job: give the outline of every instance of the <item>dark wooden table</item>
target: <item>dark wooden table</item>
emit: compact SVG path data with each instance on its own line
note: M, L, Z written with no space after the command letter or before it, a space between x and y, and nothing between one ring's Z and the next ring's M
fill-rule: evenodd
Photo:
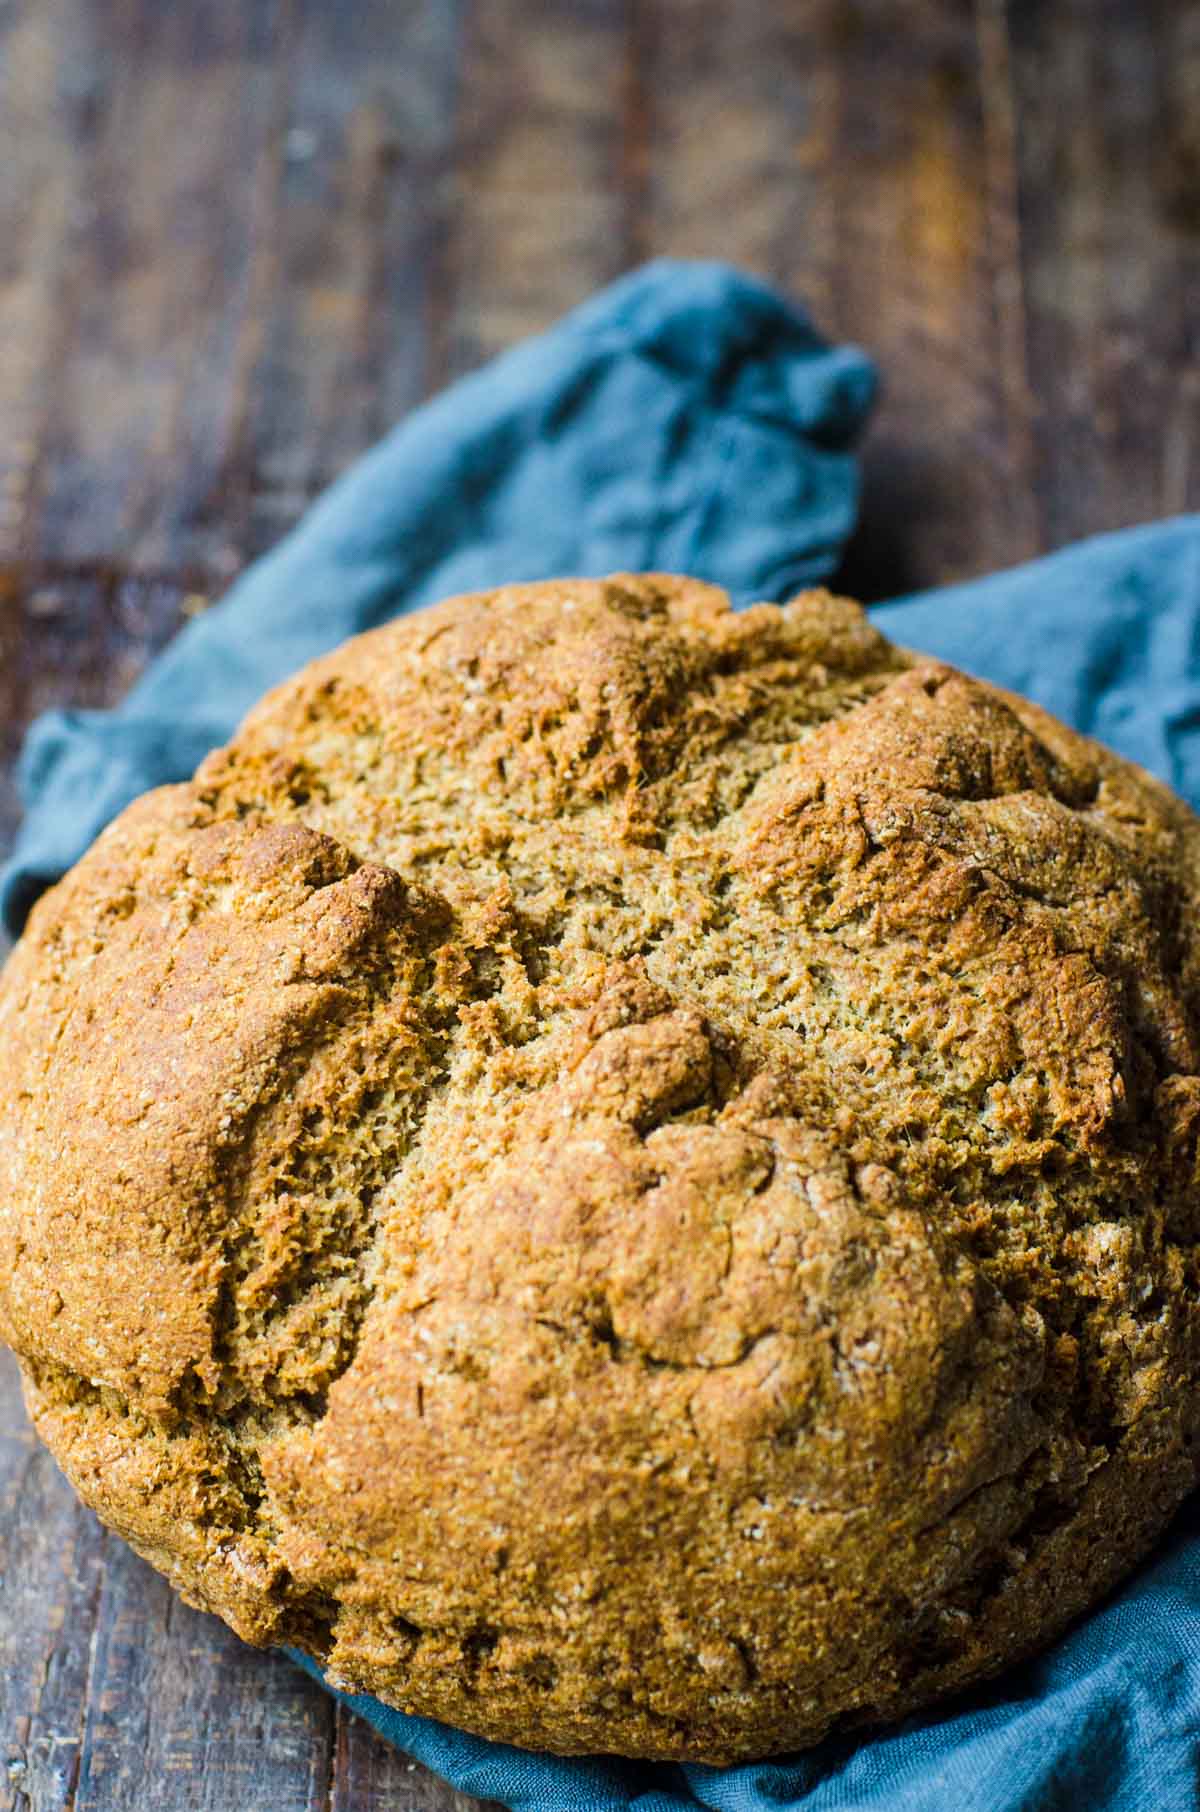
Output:
M827 331L868 345L888 376L867 454L864 521L842 579L871 598L1012 563L1080 536L1200 504L1200 6L1189 0L559 0L0 0L0 849L18 821L11 768L25 722L49 703L105 703L121 695L150 655L285 529L343 464L420 399L651 253L731 256L806 298ZM7 1360L0 1377L0 1810L61 1812L349 1812L469 1804L342 1712L284 1661L246 1651L216 1621L191 1612L80 1507L31 1437Z

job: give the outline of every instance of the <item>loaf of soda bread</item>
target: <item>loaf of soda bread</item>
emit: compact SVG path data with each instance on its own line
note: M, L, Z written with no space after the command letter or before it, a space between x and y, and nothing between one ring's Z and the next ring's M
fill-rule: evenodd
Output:
M719 591L682 578L626 577L521 586L451 601L351 641L271 694L191 781L139 799L39 904L0 984L0 1330L19 1355L37 1428L84 1499L179 1588L254 1643L301 1646L342 1685L519 1746L720 1762L800 1748L837 1729L906 1714L1042 1645L1134 1567L1197 1478L1200 1184L1200 822L1157 782L1022 700L890 645L855 605L818 592L735 614Z

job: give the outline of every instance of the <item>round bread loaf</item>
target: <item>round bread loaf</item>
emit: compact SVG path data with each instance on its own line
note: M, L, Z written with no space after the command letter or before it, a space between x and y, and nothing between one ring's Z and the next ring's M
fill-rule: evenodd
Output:
M1158 783L1021 700L891 646L854 605L819 592L734 614L722 592L681 578L615 577L462 597L354 640L275 691L190 782L139 799L36 909L0 992L0 1325L21 1359L36 1426L83 1497L194 1603L214 1609L250 1642L301 1645L339 1682L490 1737L555 1750L725 1762L810 1745L831 1728L902 1715L1040 1645L1129 1571L1197 1478L1200 823Z

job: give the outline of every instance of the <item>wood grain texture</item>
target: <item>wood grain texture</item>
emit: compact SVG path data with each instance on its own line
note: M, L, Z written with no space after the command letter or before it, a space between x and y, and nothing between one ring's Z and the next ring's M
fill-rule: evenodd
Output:
M1014 561L1088 533L1200 503L1200 11L1168 0L922 0L738 0L354 0L0 0L0 851L18 822L12 768L24 724L45 705L111 703L184 620L289 526L330 478L415 402L649 254L720 255L739 261L805 299L826 332L860 340L881 360L887 387L865 455L864 519L843 574L847 587L874 598ZM0 1365L0 1812L461 1810L469 1803L376 1738L283 1661L247 1652L215 1621L191 1612L78 1505L26 1426L10 1361Z
M1015 196L1003 124L1008 100L1004 29L986 0L974 8L944 7L937 31L905 33L901 6L890 9L887 51L879 44L877 19L847 7L844 19L847 77L836 152L842 202L839 241L845 254L838 285L838 309L880 357L887 390L866 459L863 529L858 545L875 565L868 589L875 596L962 577L1034 555L1038 550L1024 375L1008 358L1014 300ZM858 177L865 161L873 176L869 187ZM876 517L885 533L872 535Z
M629 54L627 0L575 0L568 8L549 0L493 0L466 8L461 52L451 214L447 224L447 308L444 376L455 377L522 336L543 327L632 262L623 184Z
M1038 496L1047 544L1193 507L1200 501L1200 363L1200 10L1169 1L1141 6L1068 0L1053 9L1020 7L1013 30L1018 107L1025 126L1019 144L1024 278L1029 329L1030 381L1037 399Z

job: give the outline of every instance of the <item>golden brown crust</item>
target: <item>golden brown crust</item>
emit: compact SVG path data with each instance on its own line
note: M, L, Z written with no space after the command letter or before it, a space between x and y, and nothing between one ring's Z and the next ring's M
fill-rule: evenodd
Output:
M1196 1476L1200 824L1156 782L1017 699L888 645L855 606L819 593L733 615L721 593L687 580L622 576L461 598L351 642L272 694L190 783L139 800L36 910L0 989L0 1327L22 1358L37 1425L85 1497L193 1600L219 1610L249 1641L301 1643L338 1679L481 1733L536 1747L724 1761L810 1744L833 1725L899 1715L1028 1651L1097 1598L1152 1541Z

